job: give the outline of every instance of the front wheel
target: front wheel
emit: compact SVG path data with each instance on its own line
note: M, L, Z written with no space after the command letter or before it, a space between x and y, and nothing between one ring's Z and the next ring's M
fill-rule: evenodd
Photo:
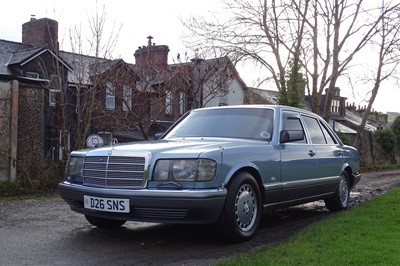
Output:
M334 195L331 198L325 199L325 204L329 211L338 211L343 210L348 208L350 199L350 191L349 180L347 172L344 171L341 176L341 178L338 186L336 190Z
M249 240L254 234L260 222L262 210L261 209L261 198L258 184L252 175L248 173L243 172L234 176L232 182L228 187L228 192L227 197L223 211L218 222L218 229L223 233L224 237L233 242L241 242Z
M85 217L89 223L100 228L110 229L117 228L123 225L126 221L124 220L117 220L102 218L92 216L88 215L85 215Z

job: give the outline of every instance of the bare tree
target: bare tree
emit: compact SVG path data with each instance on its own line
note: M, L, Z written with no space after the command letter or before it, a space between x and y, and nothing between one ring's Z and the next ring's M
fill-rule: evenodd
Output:
M128 109L125 118L126 129L140 131L144 139L149 139L158 123L167 122L166 127L174 122L187 111L191 109L212 105L216 99L223 101L225 96L229 93L230 84L234 75L231 63L227 58L221 58L208 60L204 60L196 58L191 62L180 62L161 69L155 65L148 65L144 66L136 65L131 65L136 75L136 80L131 83L131 87L132 97L119 96L123 101L124 106ZM121 87L121 83L128 84L125 78L118 78ZM158 130L164 130L160 126ZM133 100L132 104L129 99Z
M105 28L107 22L105 8L99 13L96 5L96 14L89 20L90 34L84 35L80 27L75 27L70 30L70 40L73 54L69 55L64 54L64 56L70 56L69 61L74 66L74 71L71 80L74 86L70 88L75 98L71 104L75 107L75 119L74 117L75 124L72 129L75 142L74 149L84 147L86 138L91 131L94 111L103 103L99 103L97 96L98 92L103 88L104 83L101 77L102 68L103 63L110 60L118 37L119 29L116 31L113 26L107 38ZM81 56L84 54L92 55L90 56Z
M322 114L327 121L329 119L333 92L339 78L350 71L351 63L355 57L366 45L372 37L379 33L377 26L385 15L399 5L389 5L385 11L377 13L377 9L371 8L362 0L353 1L339 0L327 0L323 1L309 0L286 0L274 1L260 0L256 1L235 0L225 2L227 18L219 18L207 19L196 17L181 22L188 28L190 38L186 39L188 46L194 49L202 49L207 51L216 50L220 52L222 56L228 56L236 62L240 60L248 61L266 70L264 76L259 80L259 84L272 81L280 93L287 90L285 83L286 70L292 57L301 54L300 63L307 73L308 91L311 96L311 107L314 112ZM321 112L321 97L325 90L327 95L323 110Z
M377 96L382 83L387 79L394 78L398 75L397 69L400 63L400 18L399 16L400 8L391 9L391 11L387 13L387 9L391 7L387 5L382 5L382 14L385 14L380 22L379 27L377 30L380 33L371 40L372 45L377 49L377 56L372 57L376 60L376 67L374 70L375 73L371 73L371 78L366 82L372 85L372 89L370 92L370 96L368 100L368 104L357 133L358 133L353 145L359 148L364 133L364 129L368 118L371 112L373 104Z

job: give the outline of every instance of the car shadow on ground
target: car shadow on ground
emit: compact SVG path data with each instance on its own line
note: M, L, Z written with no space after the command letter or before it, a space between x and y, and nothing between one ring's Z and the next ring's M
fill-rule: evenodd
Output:
M119 229L112 230L100 229L88 224L78 228L67 237L66 241L75 246L77 252L84 250L88 256L96 257L102 254L101 264L111 263L111 259L117 259L125 261L131 261L136 265L144 264L161 265L210 265L219 260L235 255L252 251L268 246L276 245L285 241L311 224L328 216L329 212L321 207L314 208L302 206L277 211L263 216L258 230L254 237L249 241L241 243L230 243L220 238L213 225L177 225L128 222Z
M136 242L141 245L148 243L156 244L161 242L170 244L177 243L185 243L188 245L202 246L203 244L228 245L233 245L221 237L216 226L212 225L157 224L134 222L128 222L120 228L116 229L103 229L92 226L88 224L75 232L75 237L80 238L90 238L97 242L103 241L107 243L111 241L118 241L120 244ZM281 210L263 215L259 228L254 238L246 243L250 243L253 241L262 241L266 244L279 242L283 239L285 240L299 230L327 216L330 212L325 209L320 207L312 207L305 205Z

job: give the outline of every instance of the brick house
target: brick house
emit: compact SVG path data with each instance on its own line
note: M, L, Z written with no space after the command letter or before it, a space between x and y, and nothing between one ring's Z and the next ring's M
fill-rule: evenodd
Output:
M202 107L240 104L244 104L244 95L247 88L229 58L218 58L206 60L195 58L188 62L173 64L168 64L169 47L165 45L156 45L149 35L147 44L139 47L135 52L135 64L130 64L121 59L115 60L98 59L91 57L64 52L59 53L71 66L83 65L86 69L85 73L92 73L80 83L76 78L80 74L75 72L77 67L69 74L68 87L93 87L98 85L102 88L96 94L99 106L93 112L92 126L88 134L97 134L107 140L105 144L109 144L114 138L120 142L151 138L156 133L164 130L190 109ZM85 64L78 64L81 60Z
M22 44L0 39L0 181L15 180L17 175L30 175L51 160L64 160L67 152L78 143L78 136L85 140L89 136L95 134L100 136L103 144L110 144L114 139L120 142L151 138L155 132L163 131L187 111L193 108L208 106L243 104L246 87L231 61L227 58L203 59L195 58L190 61L176 64L168 64L169 47L165 45L156 45L149 35L147 44L138 48L135 52L135 64L126 63L123 59L112 60L67 52L58 50L58 22L47 18L37 19L33 18L22 26Z

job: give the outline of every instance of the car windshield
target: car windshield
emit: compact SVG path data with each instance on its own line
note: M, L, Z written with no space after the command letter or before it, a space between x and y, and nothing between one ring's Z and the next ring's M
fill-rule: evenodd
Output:
M212 137L235 138L239 138L271 141L272 134L273 116L273 110L269 109L253 108L222 108L220 109L204 109L195 111L191 113L171 130L165 137L165 139L192 137Z

